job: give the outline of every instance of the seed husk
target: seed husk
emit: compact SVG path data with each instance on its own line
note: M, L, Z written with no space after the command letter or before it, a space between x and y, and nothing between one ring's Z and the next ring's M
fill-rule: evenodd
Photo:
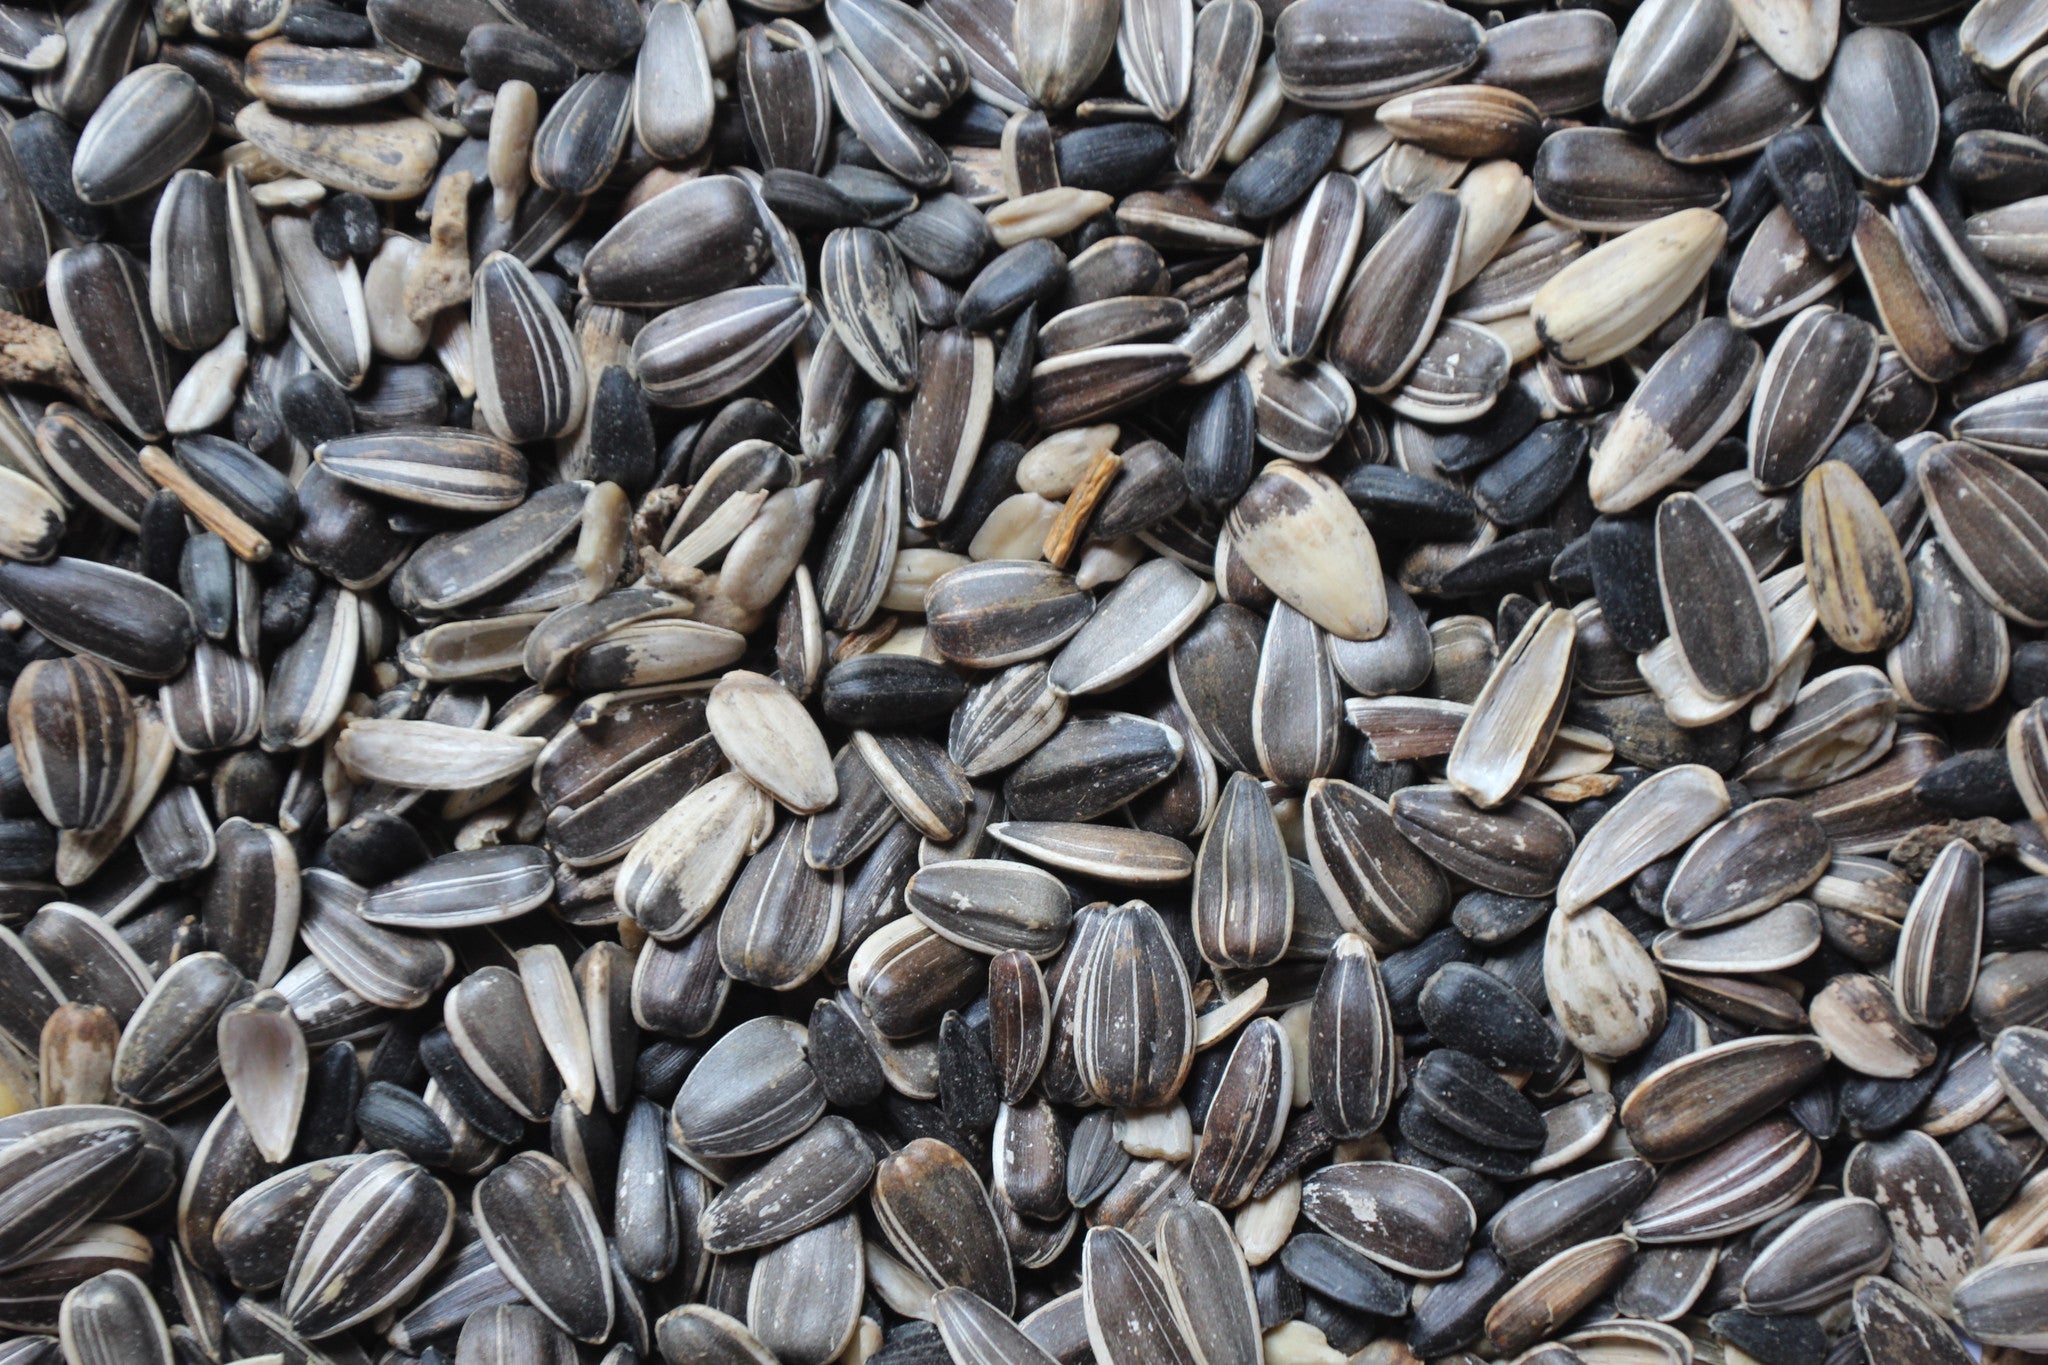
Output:
M1930 1304L1948 1305L1956 1285L1975 1267L1981 1253L1976 1219L1955 1166L1940 1145L1923 1133L1909 1131L1883 1140L1863 1143L1853 1152L1843 1175L1844 1193L1874 1200L1892 1227L1893 1251L1889 1277Z
M1282 89L1290 99L1317 108L1374 108L1399 94L1447 81L1474 64L1483 48L1481 32L1461 14L1434 12L1430 6L1399 0L1358 9L1322 0L1274 27L1276 55Z
M1697 286L1726 238L1726 222L1707 209L1687 208L1615 238L1560 269L1531 298L1529 310L1547 351L1563 365L1578 369L1600 364L1628 352L1671 316Z
M1912 184L1925 174L1934 154L1938 122L1935 90L1927 61L1915 44L1896 42L1898 35L1883 29L1858 30L1846 35L1839 44L1821 97L1821 116L1844 156L1863 178L1894 187ZM1889 92L1881 109L1870 103L1872 91L1881 87Z
M1686 473L1730 430L1757 388L1761 353L1754 342L1721 320L1709 318L1692 327L1656 364L1624 405L1620 415L1594 447L1588 481L1596 506L1612 515L1630 511Z
M579 1340L602 1340L609 1334L615 1311L614 1289L595 1212L581 1186L560 1163L538 1152L517 1154L479 1183L472 1196L472 1210L481 1238L508 1279L555 1324Z
M1454 194L1434 190L1372 245L1360 264L1331 324L1328 351L1332 361L1353 383L1369 394L1383 394L1399 385L1418 362L1442 314L1460 254L1465 216L1464 207Z

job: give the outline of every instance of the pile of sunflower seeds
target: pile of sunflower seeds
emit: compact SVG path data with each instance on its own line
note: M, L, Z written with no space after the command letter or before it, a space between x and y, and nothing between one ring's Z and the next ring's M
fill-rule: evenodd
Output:
M2014 1365L2048 1361L2048 142L2048 0L1204 0L0 0L0 1189L0 1365Z

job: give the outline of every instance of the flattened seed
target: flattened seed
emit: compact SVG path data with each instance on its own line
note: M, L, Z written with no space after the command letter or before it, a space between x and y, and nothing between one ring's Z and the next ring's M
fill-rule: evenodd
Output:
M1712 510L1692 495L1678 494L1664 500L1657 512L1657 560L1664 611L1686 671L1701 690L1712 696L1731 699L1751 695L1765 687L1772 675L1775 651L1769 606L1747 554Z
M1703 1154L1672 1167L1628 1219L1624 1230L1644 1244L1697 1240L1752 1227L1797 1204L1819 1174L1820 1153L1810 1136L1787 1119L1768 1119Z
M1589 368L1620 356L1639 344L1669 318L1696 289L1727 238L1727 221L1709 209L1687 208L1607 241L1551 275L1530 301L1529 311L1547 352L1566 368ZM1704 4L1713 0L1675 0L1679 3Z
M1918 486L1941 544L1972 586L2006 618L2030 626L2048 622L2048 498L2038 485L1996 457L1962 442L1939 443L1922 454L1917 471Z
M991 561L961 566L942 575L931 585L925 601L927 630L935 648L947 659L972 667L991 668L1018 663L1041 656L1065 643L1086 623L1094 609L1094 599L1068 575L1040 561Z
M1275 52L1282 89L1288 98L1313 108L1373 108L1404 92L1442 83L1473 65L1483 49L1482 32L1467 16L1416 0L1378 0L1362 7L1337 0L1315 0L1297 13L1284 12L1274 28Z
M563 1166L545 1154L528 1151L513 1156L478 1183L472 1197L472 1210L481 1239L513 1285L554 1323L579 1340L601 1342L610 1334L616 1311L615 1291L598 1221L585 1190Z
M1602 99L1608 114L1625 123L1646 123L1679 109L1704 90L1732 54L1740 31L1736 14L1727 0L1656 0L1633 13L1621 34L1608 69Z
M1738 422L1758 383L1762 353L1756 343L1719 318L1709 318L1695 325L1657 361L1594 448L1587 483L1596 507L1612 515L1631 511L1684 475Z
M1426 1279L1441 1279L1458 1271L1477 1221L1470 1201L1456 1185L1432 1172L1384 1161L1360 1161L1327 1166L1303 1182L1302 1211L1317 1226L1374 1261L1394 1271Z
M1447 870L1486 889L1514 896L1543 896L1555 889L1575 846L1570 825L1547 805L1531 798L1517 798L1491 811L1480 811L1450 787L1418 786L1397 790L1389 804L1398 831Z
M1558 888L1557 908L1566 915L1588 906L1643 868L1685 846L1728 811L1729 799L1724 781L1710 770L1696 765L1680 765L1652 775L1602 817L1579 844Z
M956 1150L931 1138L919 1138L876 1163L871 1202L876 1219L894 1247L912 1267L937 1286L967 1288L1007 1312L1015 1303L1014 1274L993 1208L976 1172Z
M1912 614L1912 586L1904 557L1888 519L1865 483L1840 461L1829 460L1808 475L1802 497L1802 540L1819 623L1835 643L1853 652L1871 652L1899 642L1909 626Z
M1055 657L1048 675L1049 686L1069 696L1109 690L1128 680L1166 652L1213 601L1214 587L1171 559L1158 559L1141 566L1112 590Z
M1764 912L1807 889L1827 870L1831 854L1825 832L1800 806L1785 800L1758 800L1702 834L1683 855L1663 895L1662 910L1666 922L1676 929L1700 929L1735 923Z
M1816 1039L1792 1036L1767 1036L1736 1040L1698 1051L1668 1063L1639 1080L1620 1109L1620 1119L1636 1151L1651 1160L1669 1161L1696 1154L1732 1136L1811 1086L1821 1075L1827 1052Z
M675 306L751 283L770 259L770 244L753 197L736 177L716 175L696 179L647 201L620 219L587 253L579 281L593 302L622 306Z
M1846 159L1862 178L1892 187L1911 185L1925 175L1933 158L1939 130L1937 95L1925 55L1903 33L1872 27L1847 33L1838 45L1821 97L1820 116Z
M996 954L1019 949L1038 959L1050 956L1065 942L1072 911L1070 894L1056 877L1028 865L994 860L966 859L926 867L913 875L903 892L906 908L939 934L974 951Z
M735 288L668 310L642 329L633 342L632 363L650 402L673 407L701 406L725 397L755 378L781 354L807 322L812 306L798 290L771 284Z
M1460 254L1465 223L1465 208L1455 194L1433 190L1374 243L1357 269L1333 320L1326 347L1329 359L1352 382L1369 394L1384 394L1399 385L1418 362L1442 314Z
M1890 1228L1878 1207L1866 1198L1846 1197L1820 1204L1794 1222L1755 1258L1742 1279L1743 1303L1753 1311L1775 1313L1812 1311L1834 1300L1863 1275L1878 1273L1890 1258L1892 1249Z

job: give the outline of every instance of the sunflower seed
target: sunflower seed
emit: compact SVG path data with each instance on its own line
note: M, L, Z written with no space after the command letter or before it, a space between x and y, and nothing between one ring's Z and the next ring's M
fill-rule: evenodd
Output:
M1609 66L1602 98L1606 110L1619 121L1634 123L1648 122L1680 108L1704 90L1734 50L1739 28L1733 7L1718 0L1671 0L1649 7L1632 16L1622 32Z
M1938 121L1935 89L1926 60L1914 43L1897 41L1902 35L1883 29L1858 30L1843 36L1823 90L1820 109L1823 121L1850 165L1864 178L1893 188L1913 184L1925 174L1934 154ZM1880 89L1890 92L1882 109L1869 104L1871 90Z
M1583 368L1603 363L1629 351L1669 318L1698 285L1726 238L1726 222L1708 210L1688 207L1615 238L1565 266L1546 281L1530 301L1530 312L1547 352L1567 366Z
M561 1329L580 1340L603 1340L610 1332L615 1313L614 1289L595 1212L582 1188L561 1164L540 1153L523 1151L479 1181L472 1198L472 1210L481 1239L511 1283Z
M1333 320L1326 347L1331 363L1368 394L1382 394L1398 386L1418 362L1442 314L1460 254L1465 217L1464 206L1454 194L1433 190L1374 242L1357 269Z
M970 1290L1005 1312L1014 1302L1014 1277L991 1205L977 1175L961 1155L941 1142L921 1137L877 1163L871 1199L874 1215L894 1248L934 1285Z
M1978 1229L1958 1173L1943 1149L1924 1133L1908 1132L1876 1142L1863 1143L1853 1152L1843 1174L1844 1193L1874 1200L1891 1226L1893 1249L1890 1278L1932 1304L1948 1305L1954 1288L1974 1267L1980 1255Z

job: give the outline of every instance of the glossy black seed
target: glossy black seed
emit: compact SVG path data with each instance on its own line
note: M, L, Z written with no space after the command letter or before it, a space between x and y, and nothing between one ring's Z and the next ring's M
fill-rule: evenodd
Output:
M2048 941L2048 877L2035 876L2016 879L1987 889L1984 914L1984 949L2028 949Z
M328 836L321 855L327 864L361 886L371 887L396 877L427 861L431 853L413 823L391 812L371 810L354 817Z
M1472 499L1449 484L1388 465L1361 465L1345 477L1343 490L1377 532L1403 539L1452 540L1472 535L1480 513Z
M1468 1255L1464 1267L1454 1276L1438 1282L1410 1319L1406 1339L1409 1349L1419 1357L1431 1360L1447 1356L1478 1341L1483 1332L1486 1314L1516 1278L1498 1255L1483 1242Z
M811 1067L832 1106L848 1109L861 1109L881 1098L886 1082L878 1059L860 1028L837 1001L820 999L813 1007L809 1023L808 1054Z
M962 295L955 314L955 323L970 330L990 330L1015 316L1030 304L1052 298L1065 283L1066 259L1058 247L1046 239L1034 239L1010 248L983 266Z
M1343 121L1333 114L1315 113L1304 116L1273 135L1230 174L1222 194L1222 206L1242 220L1263 221L1287 209L1306 195L1333 160L1343 135Z
M276 469L239 444L217 436L201 435L176 439L172 449L180 466L199 484L257 530L277 541L287 537L298 521L299 507L290 482Z
M1451 1048L1439 1048L1424 1057L1412 1080L1414 1096L1436 1121L1481 1144L1513 1150L1534 1150L1544 1145L1545 1126L1533 1103L1486 1065L1470 1055Z
M1266 1331L1299 1317L1303 1306L1302 1286L1287 1270L1280 1259L1273 1259L1252 1270L1253 1294L1258 1309L1260 1330Z
M1533 431L1543 417L1541 404L1520 385L1510 384L1486 413L1473 421L1435 432L1429 449L1437 464L1449 473L1462 474L1477 470L1506 453Z
M2013 645L2005 695L2007 701L2016 708L2023 708L2048 695L2048 641L2024 641Z
M938 1075L940 1103L948 1118L957 1126L970 1132L993 1128L1001 1103L1000 1086L983 1032L967 1024L958 1013L950 1011L941 1021L938 1038Z
M423 1032L418 1041L418 1059L425 1072L435 1080L452 1108L473 1126L496 1142L515 1142L524 1137L527 1128L523 1119L499 1098L481 1080L462 1057L445 1027L438 1025Z
M39 109L16 120L6 132L22 170L42 207L73 235L86 242L102 241L114 231L114 220L111 211L85 203L78 194L71 174L79 135L54 113Z
M1513 1178L1525 1173L1528 1154L1496 1147L1474 1140L1442 1123L1422 1104L1411 1096L1403 1102L1397 1113L1397 1130L1404 1145L1428 1160L1418 1161L1408 1155L1400 1158L1412 1164L1427 1165L1432 1161L1498 1178Z
M1201 394L1190 420L1183 456L1184 471L1191 498L1199 508L1218 515L1230 508L1249 486L1254 472L1256 398L1249 378L1240 371L1233 372Z
M1924 1103L1942 1077L1946 1064L1945 1056L1938 1058L1913 1076L1902 1078L1885 1078L1845 1073L1837 1093L1837 1103L1842 1119L1857 1129L1873 1135L1888 1132L1900 1126Z
M1477 956L1471 943L1453 928L1445 927L1432 933L1417 943L1388 954L1380 961L1382 980L1387 991L1390 1017L1400 1029L1413 1029L1424 1025L1419 999L1436 974L1448 964L1469 962Z
M1015 488L1015 473L1027 451L1024 446L1014 441L991 441L976 462L953 515L938 538L942 548L963 554L986 519Z
M1779 133L1766 148L1762 160L1776 196L1809 246L1826 261L1838 261L1847 253L1854 234L1860 202L1855 174L1825 129L1814 123Z
M868 223L867 211L842 189L822 177L791 168L773 168L764 173L760 187L763 198L785 224L797 230L825 230Z
M1985 1222L2005 1206L2027 1175L2028 1164L2010 1142L1986 1122L1973 1124L1943 1141L1942 1146L1957 1170L1979 1222Z
M655 432L645 393L629 369L618 364L605 367L592 393L587 418L590 458L587 478L615 483L636 497L651 485L656 473L657 449Z
M302 1113L295 1156L304 1162L342 1155L356 1145L355 1112L364 1088L363 1074L352 1045L337 1041L316 1055L311 1064L306 1099Z
M672 1104L682 1084L702 1054L700 1049L676 1040L656 1038L643 1046L635 1059L633 1072L634 1088L640 1095L665 1108Z
M1037 353L1038 319L1041 305L1034 302L1027 305L1012 318L998 350L994 379L997 396L1005 403L1013 403L1021 399L1028 389L1031 368Z
M263 590L260 624L260 636L266 644L283 645L297 639L310 619L320 591L320 580L309 568L288 556L274 556L271 562L274 568Z
M1963 820L1987 816L2002 819L2021 819L2026 814L2004 748L1970 750L1951 756L1916 779L1914 793L1921 802L1947 815Z
M376 34L366 16L337 6L302 2L294 4L286 16L281 35L291 41L308 46L343 48L373 46Z
M1576 479L1591 440L1586 427L1577 421L1563 419L1541 425L1480 474L1472 486L1472 499L1490 520L1505 526L1523 525L1547 514Z
M1547 578L1550 565L1564 545L1563 537L1547 526L1514 533L1471 555L1442 577L1439 588L1446 594L1459 595L1498 591L1518 587Z
M1509 941L1542 920L1550 911L1550 904L1546 900L1510 896L1495 892L1476 890L1462 896L1452 911L1452 926L1474 944L1489 946Z
M953 670L928 660L898 655L871 654L856 656L832 667L825 676L819 699L826 717L850 728L865 729L903 726L948 715L966 695L967 685Z
M1617 644L1632 653L1642 653L1667 635L1656 563L1654 520L1646 517L1612 518L1603 516L1596 521L1590 534L1594 590L1610 632Z
M1281 1253L1280 1264L1300 1286L1360 1312L1385 1316L1400 1316L1408 1301L1408 1286L1380 1266L1333 1237L1319 1233L1301 1232L1290 1238Z
M365 260L375 254L382 241L382 221L376 206L364 195L344 191L325 198L313 216L314 240L323 255L337 261L351 259Z
M1940 117L1943 141L1948 145L1971 132L1989 131L2019 134L2026 131L2019 112L1999 92L1984 90L1962 94L1943 105Z
M1715 1332L1764 1365L1802 1365L1825 1358L1828 1354L1829 1341L1826 1333L1814 1318L1802 1315L1765 1315L1733 1309L1714 1314L1708 1322Z
M471 29L462 47L462 58L467 75L479 88L494 91L508 80L524 80L544 96L562 93L577 78L576 64L554 43L525 27L504 23L485 23Z
M325 442L353 434L355 427L354 411L347 394L327 374L310 369L289 379L277 392L277 409L292 437L311 449Z
M1126 121L1082 126L1061 135L1055 142L1056 163L1061 185L1121 196L1150 186L1173 160L1174 140L1168 129L1153 123Z
M1521 992L1484 968L1461 961L1451 961L1438 970L1418 997L1419 1016L1435 1038L1489 1065L1509 1069L1541 1069L1554 1062L1559 1043L1556 1033Z
M1305 1291L1301 1320L1321 1332L1332 1348L1347 1355L1361 1351L1378 1336L1380 1324L1375 1317L1360 1313L1312 1291Z
M139 520L139 572L166 587L178 589L178 568L188 536L186 515L181 501L168 490L158 490L145 504Z
M368 1085L355 1111L358 1129L372 1150L391 1148L426 1166L444 1165L453 1154L454 1142L448 1130L419 1096L381 1079Z

